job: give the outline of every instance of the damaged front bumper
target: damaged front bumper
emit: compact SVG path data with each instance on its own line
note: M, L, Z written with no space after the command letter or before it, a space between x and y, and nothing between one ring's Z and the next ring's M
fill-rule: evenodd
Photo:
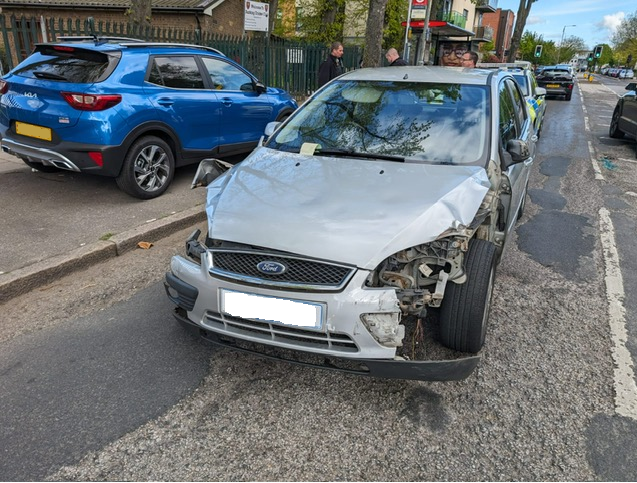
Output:
M213 344L235 350L249 353L262 357L320 369L326 369L366 376L383 378L428 381L456 381L465 379L474 371L480 360L480 356L472 356L449 360L430 360L418 361L399 359L370 359L350 358L267 345L234 337L228 334L218 333L194 322L188 318L186 307L192 307L197 296L197 289L181 281L169 272L166 277L165 287L168 297L177 305L173 314L177 321L196 335Z

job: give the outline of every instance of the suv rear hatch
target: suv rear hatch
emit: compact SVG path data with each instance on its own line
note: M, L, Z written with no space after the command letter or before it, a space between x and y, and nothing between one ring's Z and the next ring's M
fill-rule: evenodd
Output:
M2 98L3 107L13 130L17 127L12 121L18 121L18 133L50 141L49 134L55 139L55 132L75 125L84 111L72 107L62 94L63 92L84 93L93 85L104 80L113 72L121 57L121 52L116 50L100 51L82 48L71 44L38 44L32 56L28 60L17 66L12 73L4 78L9 88Z

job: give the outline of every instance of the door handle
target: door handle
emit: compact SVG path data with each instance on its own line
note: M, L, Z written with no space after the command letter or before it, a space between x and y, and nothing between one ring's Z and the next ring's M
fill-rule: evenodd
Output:
M229 107L230 106L234 103L233 102L230 98L224 98L223 97L222 102L224 105Z
M158 103L158 104L163 106L168 107L173 105L174 101L168 98L161 98L157 101Z

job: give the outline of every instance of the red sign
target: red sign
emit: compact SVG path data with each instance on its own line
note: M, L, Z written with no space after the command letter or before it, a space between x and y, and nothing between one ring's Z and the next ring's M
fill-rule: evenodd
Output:
M412 0L412 8L417 8L415 9L422 8L426 8L427 6L428 0Z

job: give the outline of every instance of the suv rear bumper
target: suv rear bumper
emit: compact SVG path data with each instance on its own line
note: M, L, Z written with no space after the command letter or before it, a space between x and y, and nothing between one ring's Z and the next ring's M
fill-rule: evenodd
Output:
M5 136L1 139L0 146L2 151L33 163L40 163L46 166L53 166L60 169L78 172L84 172L111 177L119 176L126 152L122 146L107 146L65 142L50 146L39 146L35 144L27 144ZM92 152L101 153L102 157L102 164L97 164L88 154Z

